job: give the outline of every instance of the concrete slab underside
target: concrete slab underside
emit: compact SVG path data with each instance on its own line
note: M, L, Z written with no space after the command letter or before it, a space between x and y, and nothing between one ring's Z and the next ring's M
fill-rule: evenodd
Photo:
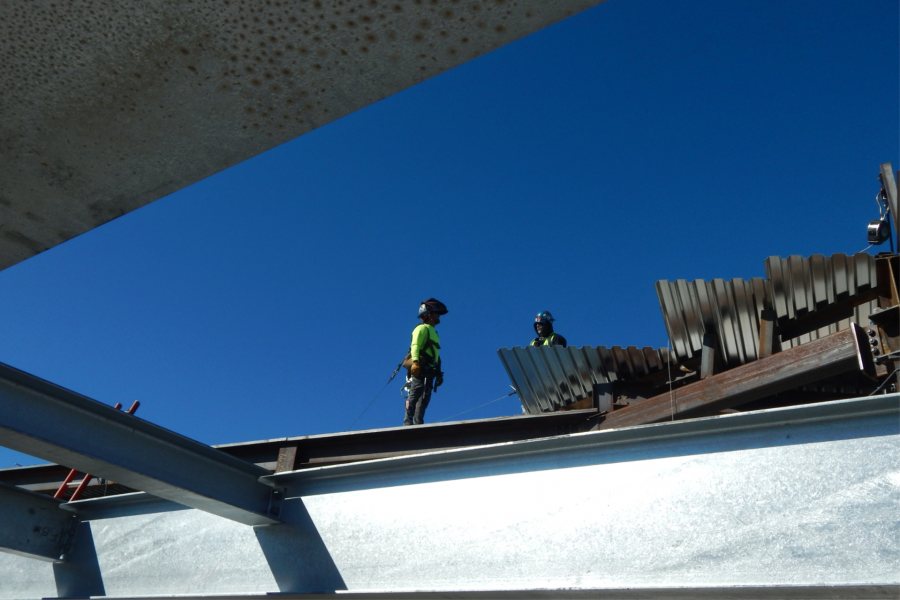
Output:
M0 270L221 170L581 10L603 0L516 0L439 2L364 0L270 1L240 0L175 2L168 0L75 0L68 2L10 0L0 3L0 183Z

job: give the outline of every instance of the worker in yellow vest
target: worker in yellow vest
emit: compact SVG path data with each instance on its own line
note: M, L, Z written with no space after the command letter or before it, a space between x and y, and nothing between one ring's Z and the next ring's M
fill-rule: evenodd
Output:
M561 335L554 332L553 326L554 318L549 311L542 311L535 316L534 323L534 330L537 335L528 346L535 346L533 347L558 345L563 347L567 347L567 340Z
M432 394L443 382L440 354L440 340L435 326L440 323L440 317L448 313L446 306L434 297L421 302L418 311L418 318L423 322L416 326L412 332L410 348L407 358L403 363L408 369L407 382L408 394L403 425L424 424L424 415Z

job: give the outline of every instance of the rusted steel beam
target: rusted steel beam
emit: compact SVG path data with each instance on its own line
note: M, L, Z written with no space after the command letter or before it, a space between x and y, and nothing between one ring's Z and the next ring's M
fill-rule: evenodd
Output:
M279 448L275 472L280 472L291 471L295 469L298 447L295 445L291 445Z
M477 445L491 444L558 435L589 430L599 413L596 408L533 415L522 415L479 420L443 423L433 423L415 427L398 427L287 438L258 442L217 446L218 450L244 460L266 466L278 472L288 471L326 464L334 464Z
M864 332L855 324L849 329L808 343L684 386L671 393L666 392L611 413L594 429L609 429L665 421L674 418L682 418L734 407L778 393L790 390L826 377L863 369L872 360ZM868 357L867 363L862 357Z
M887 308L900 304L900 293L898 293L898 275L900 275L900 257L896 254L879 256L876 260L876 271L878 279L878 284L877 289L879 293L878 302L880 308Z

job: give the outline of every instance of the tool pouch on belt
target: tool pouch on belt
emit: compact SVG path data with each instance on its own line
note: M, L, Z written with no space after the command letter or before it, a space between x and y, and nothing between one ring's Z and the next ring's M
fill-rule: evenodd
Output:
M411 368L412 364L411 356L408 352L406 356L404 359L401 364L403 368L407 369L408 370Z

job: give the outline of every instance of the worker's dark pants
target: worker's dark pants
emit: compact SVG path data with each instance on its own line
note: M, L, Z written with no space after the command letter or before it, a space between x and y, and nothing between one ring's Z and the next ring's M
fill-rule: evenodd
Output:
M425 411L429 403L434 384L434 377L423 378L411 377L409 384L409 389L408 398L406 402L406 412L403 425L423 424Z

